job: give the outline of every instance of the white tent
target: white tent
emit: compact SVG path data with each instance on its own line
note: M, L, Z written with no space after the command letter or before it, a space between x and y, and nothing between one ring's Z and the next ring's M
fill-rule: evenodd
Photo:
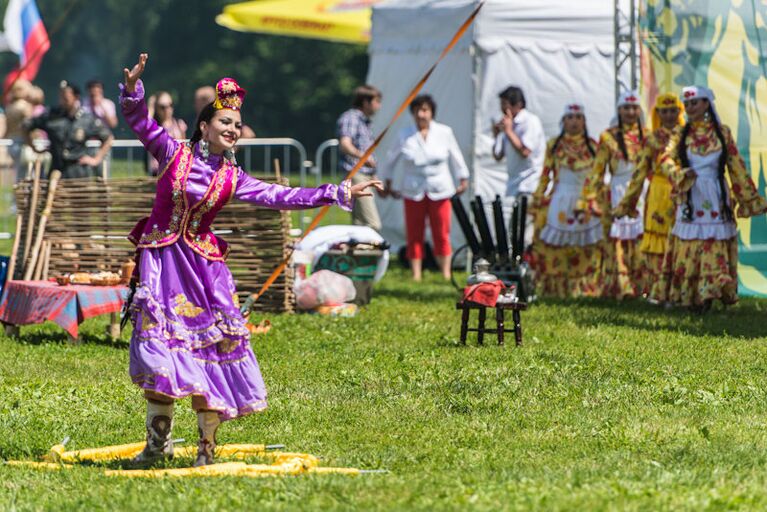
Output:
M437 120L452 127L472 173L472 190L489 202L506 190L506 162L496 163L491 154L492 142L491 123L500 119L498 93L511 84L520 86L525 93L527 108L541 118L548 137L559 133L559 119L565 103L574 99L585 105L590 134L596 139L614 115L614 51L613 2L608 0L487 0L474 24L439 66L422 90L434 96L437 106ZM369 48L370 63L367 81L384 91L383 107L374 120L374 133L380 132L401 101L439 55L457 29L478 4L473 0L388 0L373 6L372 36ZM395 246L403 244L402 202L378 198L378 204L384 226L384 237ZM407 112L400 119L377 152L378 161L382 163L399 130L413 120ZM461 241L460 230L454 221L453 241Z

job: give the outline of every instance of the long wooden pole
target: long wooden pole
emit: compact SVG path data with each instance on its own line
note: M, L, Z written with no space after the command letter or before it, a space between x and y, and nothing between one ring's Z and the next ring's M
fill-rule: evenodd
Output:
M470 15L459 28L434 63L411 90L385 128L376 138L371 146L365 151L356 164L348 173L345 180L351 179L369 159L388 131L419 93L438 65L464 35L475 19L484 5L484 1L481 1ZM254 303L261 297L283 272L291 258L293 250L291 249L283 260L264 283L259 291L250 295L240 310L247 317ZM311 231L317 227L331 207L326 205L322 207L311 223L304 232L301 239L305 238Z
M34 280L40 280L43 272L43 268L45 260L46 253L49 243L47 240L43 240L41 248L41 254L38 258L32 278Z
M45 208L42 213L37 231L34 245L30 254L30 263L25 267L24 280L28 280L32 277L42 244L45 231L46 224L52 208L56 190L61 174L60 170L54 170L51 174L49 182L48 190Z
M23 214L19 213L16 219L16 229L7 272L7 280L14 280L14 276L17 260L20 243L20 240L23 221Z
M48 280L49 276L49 270L50 260L52 248L52 242L46 240L44 257L42 271L42 280Z
M23 259L22 259L25 269L27 265L33 238L33 232L35 224L35 219L40 188L40 175L41 169L40 160L38 159L35 163L33 173L33 182L30 196L27 229L25 240Z

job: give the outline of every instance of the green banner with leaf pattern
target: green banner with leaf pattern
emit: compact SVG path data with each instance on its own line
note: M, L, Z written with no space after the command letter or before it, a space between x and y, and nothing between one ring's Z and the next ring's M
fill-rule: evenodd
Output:
M640 28L642 93L650 106L658 93L671 92L680 93L682 87L688 85L705 85L715 92L717 109L723 123L730 127L753 179L761 194L765 195L767 175L767 2L763 0L643 0L640 10ZM738 219L739 241L739 290L741 295L767 296L767 216L762 215L747 219Z

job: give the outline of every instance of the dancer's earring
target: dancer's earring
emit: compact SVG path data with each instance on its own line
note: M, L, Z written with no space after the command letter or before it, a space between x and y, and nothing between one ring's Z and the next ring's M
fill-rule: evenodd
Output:
M206 159L209 157L209 142L206 140L202 139L199 143L200 147L200 151L203 158Z

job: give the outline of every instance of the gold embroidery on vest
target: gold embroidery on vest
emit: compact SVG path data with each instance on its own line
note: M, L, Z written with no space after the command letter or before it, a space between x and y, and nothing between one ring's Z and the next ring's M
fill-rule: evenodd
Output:
M190 235L192 239L205 254L206 256L211 253L217 253L219 248L210 241L210 233L204 238L197 235L203 216L209 212L216 204L220 198L223 187L226 181L226 175L229 169L229 165L222 165L220 169L215 174L211 193L207 196L207 200L203 198L194 211L191 218L188 229Z
M167 229L164 232L159 230L157 224L153 225L151 233L142 235L141 240L141 244L151 244L155 245L178 231L180 223L184 214L185 206L184 180L188 172L188 168L192 156L192 152L186 145L182 145L180 149L180 156L174 179L172 186L172 198L174 206L172 212L172 217Z

